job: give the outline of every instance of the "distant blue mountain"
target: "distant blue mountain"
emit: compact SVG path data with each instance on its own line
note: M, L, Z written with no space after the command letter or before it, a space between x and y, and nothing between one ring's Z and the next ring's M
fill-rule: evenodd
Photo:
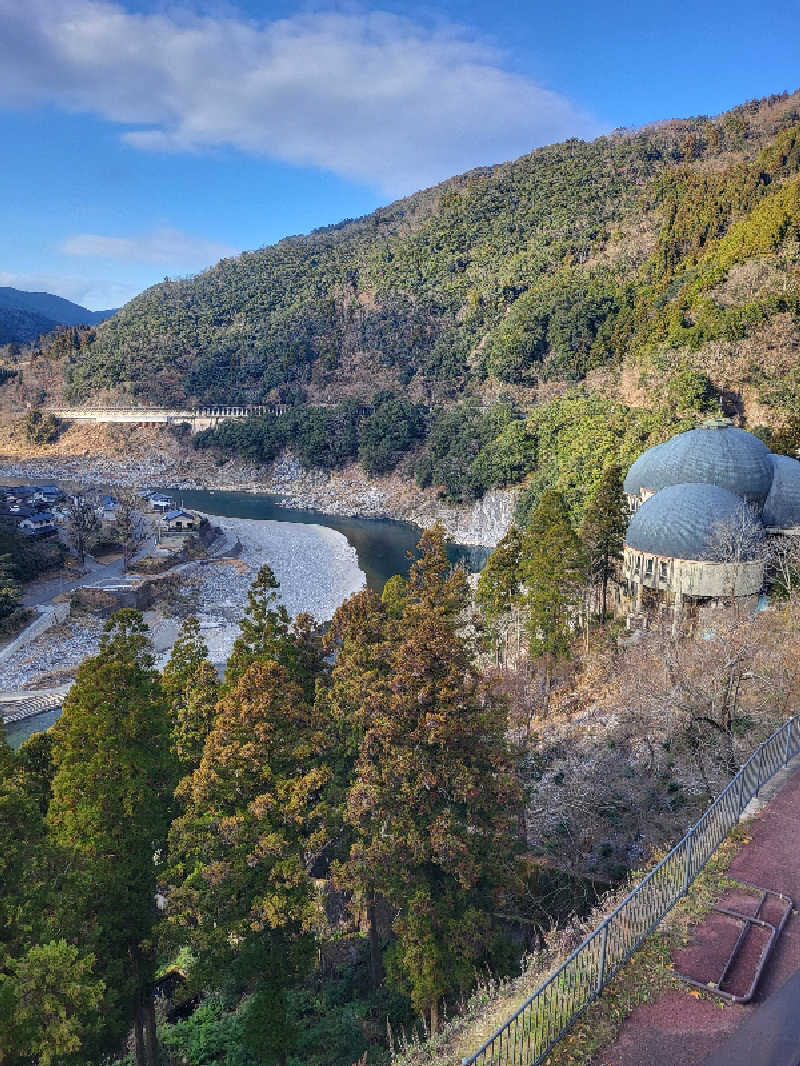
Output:
M70 301L46 292L28 292L9 287L0 287L0 344L15 342L23 344L33 341L39 336L62 326L98 324L115 313L117 309L91 311Z
M46 292L28 292L9 287L0 287L0 308L12 308L33 313L60 325L98 324L115 313L118 308L99 311L91 311L73 302Z

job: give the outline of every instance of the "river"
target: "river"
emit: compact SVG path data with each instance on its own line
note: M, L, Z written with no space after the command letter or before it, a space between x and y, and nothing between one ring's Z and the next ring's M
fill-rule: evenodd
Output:
M172 497L178 505L222 517L270 520L326 526L342 533L356 550L360 566L370 587L380 592L388 579L396 574L407 575L410 563L409 553L413 554L421 532L415 525L397 521L330 516L319 512L284 507L269 496L251 493L219 490L180 490L165 488L160 490ZM448 544L448 555L452 563L463 563L469 571L482 569L490 549Z
M388 579L396 574L406 575L421 531L411 524L397 521L338 517L312 511L284 507L267 495L223 490L181 490L162 488L178 505L220 517L282 521L288 523L317 524L340 531L356 551L360 567L365 574L369 587L380 592ZM6 727L7 738L12 747L16 748L33 733L51 727L60 711L49 711ZM480 570L485 563L490 549L448 544L447 551L451 562L463 564L470 571Z

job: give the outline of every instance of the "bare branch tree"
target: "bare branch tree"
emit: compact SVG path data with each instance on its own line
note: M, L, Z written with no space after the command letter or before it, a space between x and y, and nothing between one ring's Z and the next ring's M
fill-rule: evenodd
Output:
M771 582L783 595L790 596L800 585L800 537L783 535L770 538L766 546L766 567Z
M725 518L713 523L708 543L713 559L720 562L737 565L742 562L763 558L765 535L763 525L756 509L742 501L738 508Z
M115 523L114 528L123 549L123 564L126 571L132 554L142 535L142 520L139 501L134 493L130 491L123 491L116 494Z
M83 568L87 551L92 540L100 528L100 521L97 509L97 500L95 494L85 493L78 496L73 497L72 502L66 507L67 519L65 528L68 541L78 559L79 566Z
M766 554L766 540L764 528L757 510L743 500L734 512L714 523L711 528L708 545L712 559L725 565L727 573L730 599L735 604L736 588L743 564L756 561L764 562Z

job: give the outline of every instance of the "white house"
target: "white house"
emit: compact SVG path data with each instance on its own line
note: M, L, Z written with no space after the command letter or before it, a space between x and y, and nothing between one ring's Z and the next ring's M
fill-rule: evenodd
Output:
M173 498L160 493L154 493L149 497L149 501L154 511L165 514L173 509L174 503Z
M197 517L191 512L181 509L175 509L166 513L161 520L162 528L166 530L183 532L195 530L199 524Z
M18 523L18 528L30 535L40 535L56 529L56 521L55 516L48 512L36 512L24 518Z

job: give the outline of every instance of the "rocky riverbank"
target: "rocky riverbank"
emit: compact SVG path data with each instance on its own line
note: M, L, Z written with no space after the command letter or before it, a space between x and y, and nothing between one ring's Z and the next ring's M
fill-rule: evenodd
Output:
M71 425L57 442L31 455L30 446L22 447L17 439L0 433L0 479L41 480L145 487L156 486L260 492L274 496L284 505L340 516L409 521L424 529L440 521L452 542L494 548L511 523L518 490L493 490L473 505L450 506L437 499L435 491L420 489L411 477L397 473L384 477L369 478L356 463L337 471L305 470L292 454L286 452L273 463L260 465L235 458L223 462L208 452L194 451L188 443L176 440L167 430L149 427Z
M343 601L365 586L365 576L359 567L356 552L340 532L316 525L228 518L213 520L227 535L228 544L239 543L236 557L221 557L203 565L193 564L181 570L181 606L179 612L162 603L144 614L150 627L159 668L165 664L183 619L190 612L199 618L212 662L225 664L239 631L238 623L246 608L248 591L260 567L267 563L280 583L279 597L292 618L304 610L320 622L329 620ZM35 689L71 681L81 661L97 652L104 621L91 614L83 612L48 630L0 664L0 691Z
M359 567L355 550L341 533L318 525L226 518L213 521L238 540L242 550L237 559L222 559L193 571L188 582L191 598L199 605L198 614L211 659L216 663L224 663L230 654L247 601L247 593L260 567L267 563L280 583L279 597L292 619L300 612L310 613L317 622L328 621L342 602L365 585L365 576Z
M0 667L0 691L11 691L56 685L71 681L79 665L88 657L96 653L104 624L101 619L81 614L45 631L27 645L5 659Z

